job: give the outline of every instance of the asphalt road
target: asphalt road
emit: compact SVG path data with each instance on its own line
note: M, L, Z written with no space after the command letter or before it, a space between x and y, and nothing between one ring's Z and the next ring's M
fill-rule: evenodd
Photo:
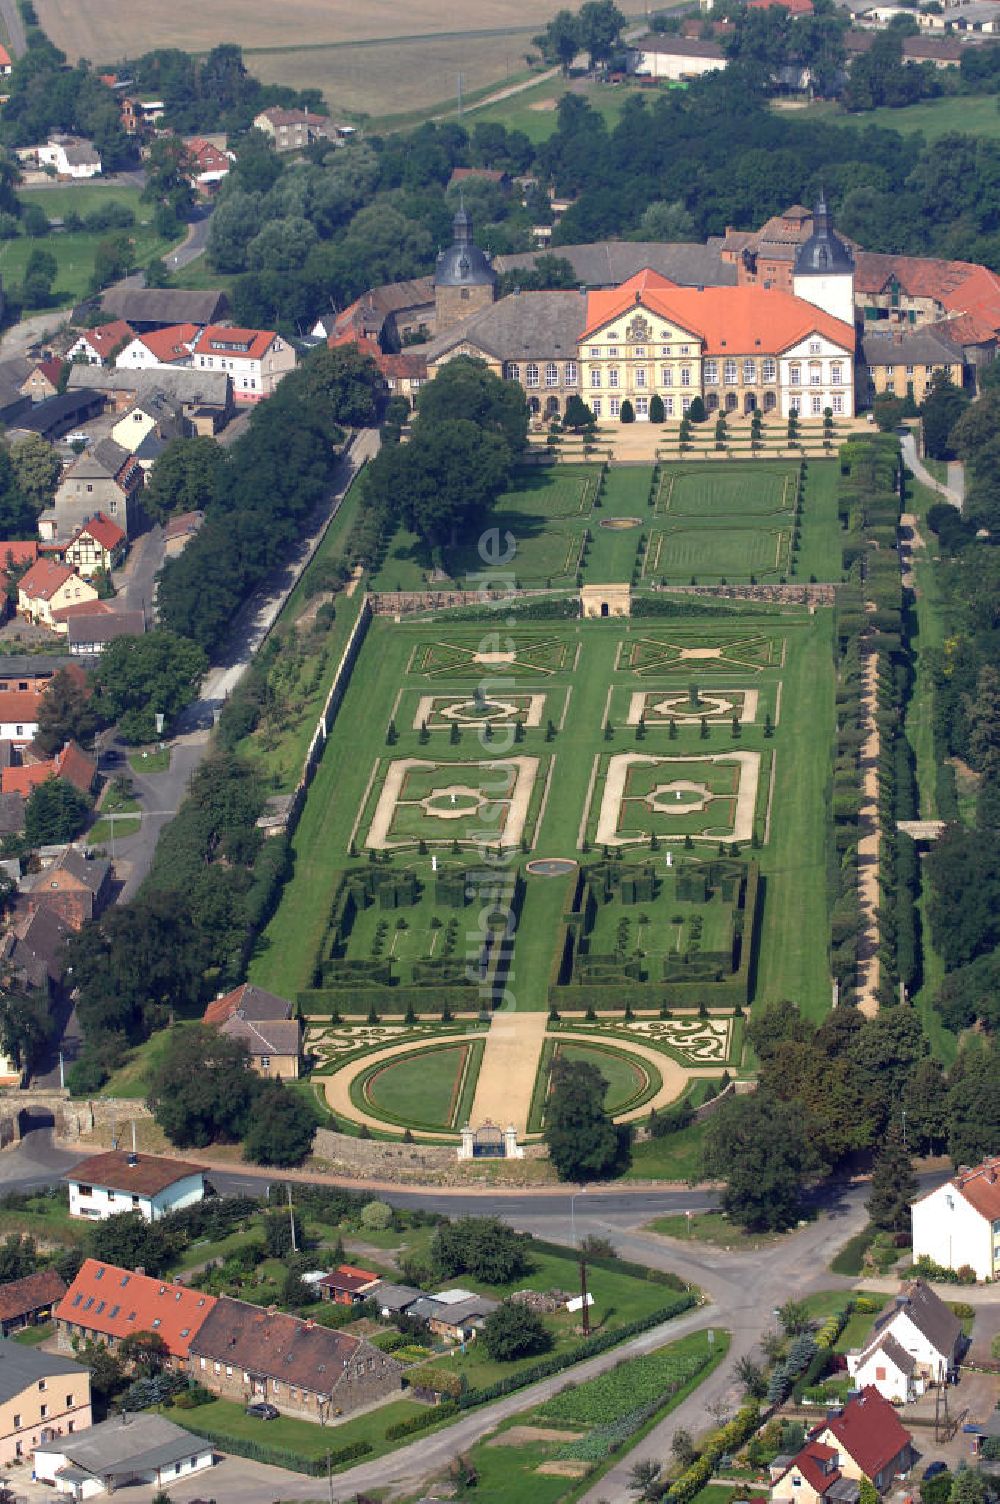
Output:
M0 12L9 41L11 54L16 58L22 56L27 49L27 42L24 24L17 5L16 0L0 0Z

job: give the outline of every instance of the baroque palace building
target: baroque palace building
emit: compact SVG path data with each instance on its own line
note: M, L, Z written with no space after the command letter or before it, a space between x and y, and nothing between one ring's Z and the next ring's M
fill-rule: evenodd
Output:
M484 257L479 271L483 285L472 293L480 310L456 321L447 316L443 330L421 348L429 377L443 364L461 354L481 359L497 374L522 384L533 413L544 418L562 415L570 395L580 395L598 419L617 419L627 397L638 420L648 419L652 396L660 395L667 419L683 417L697 395L709 411L745 416L758 409L765 413L819 418L829 408L837 417L854 415L853 254L830 228L824 204L818 205L812 233L797 249L793 292L751 285L683 286L647 266L616 286L587 291L516 292L494 303L495 272ZM464 210L456 218L456 247L464 260L472 231Z

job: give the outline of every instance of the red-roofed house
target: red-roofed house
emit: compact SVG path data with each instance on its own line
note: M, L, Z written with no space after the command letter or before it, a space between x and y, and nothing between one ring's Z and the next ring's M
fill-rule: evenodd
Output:
M134 330L123 320L119 319L83 332L67 352L67 360L99 365L113 364L112 357L123 345L134 337Z
M911 1434L903 1427L893 1406L873 1388L867 1387L838 1413L833 1413L811 1432L805 1445L771 1487L771 1503L817 1504L820 1499L833 1504L851 1504L858 1499L860 1480L866 1476L882 1495L899 1475L907 1473L914 1460Z
M506 171L481 167L455 167L447 185L449 189L461 185L470 180L491 183L506 190L511 189L511 176Z
M12 74L12 61L8 49L4 46L0 45L0 75L8 77Z
M62 629L53 616L53 612L71 604L96 600L99 592L90 584L80 579L71 568L48 558L39 558L18 582L18 611L29 620L42 623L58 630Z
M0 693L0 740L10 741L17 745L25 745L33 740L37 730L38 710L42 696L32 689L25 691L16 690Z
M183 323L137 335L121 351L114 362L117 369L152 369L166 367L174 368L190 366L192 362L191 345L199 332L200 326L192 323Z
M284 375L296 367L295 352L286 340L273 331L233 328L220 325L210 325L200 331L192 343L192 364L199 369L228 371L236 402L255 403L271 395Z
M66 547L64 557L67 565L72 566L83 579L88 580L99 570L110 571L120 563L127 549L128 541L125 531L99 511L94 517L80 527Z
M66 365L65 361L57 357L49 359L37 361L20 387L21 394L30 397L33 403L41 402L58 394L61 375Z
M814 14L814 8L812 0L747 0L747 9L760 10L778 6L786 10L793 16L805 16Z
M974 1168L961 1168L949 1181L911 1203L911 1212L914 1259L925 1255L943 1267L957 1270L965 1265L973 1270L980 1281L995 1278L1000 1274L1000 1240L994 1231L1000 1220L1000 1156L993 1156Z
M322 1299L338 1304L350 1305L362 1303L367 1297L367 1293L379 1282L379 1276L373 1272L353 1266L343 1264L318 1282Z
M386 389L390 395L401 395L413 398L428 378L426 356L414 352L384 353L375 339L348 328L328 336L327 345L332 349L352 345L374 361L383 377Z
M216 1298L182 1285L169 1283L88 1258L55 1310L58 1349L73 1352L73 1341L98 1340L114 1351L124 1338L151 1331L162 1338L169 1356L168 1366L181 1367L187 1363L191 1342L216 1304Z
M190 166L189 171L192 183L203 190L209 191L217 187L230 170L232 157L213 143L200 137L192 137L185 141Z

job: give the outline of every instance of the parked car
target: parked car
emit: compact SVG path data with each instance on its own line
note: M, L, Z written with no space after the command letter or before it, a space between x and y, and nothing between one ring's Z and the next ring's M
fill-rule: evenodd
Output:
M112 747L104 750L102 754L103 760L109 764L115 764L121 762L122 758L122 754L116 749Z
M249 1405L245 1412L248 1417L266 1420L274 1420L279 1418L280 1414L279 1410L269 1403L261 1402Z
M935 1477L947 1470L947 1464L943 1461L937 1460L932 1462L923 1470L922 1479L926 1481Z

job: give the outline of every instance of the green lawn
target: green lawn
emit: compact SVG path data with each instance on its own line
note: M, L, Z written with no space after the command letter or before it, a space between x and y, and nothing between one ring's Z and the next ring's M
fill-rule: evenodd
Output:
M657 1139L651 1139L633 1145L630 1165L624 1176L626 1180L646 1181L655 1180L681 1182L701 1178L702 1148L705 1129L704 1123L697 1122L677 1132Z
M144 1043L129 1050L122 1065L117 1068L102 1089L100 1095L118 1098L144 1099L149 1089L150 1077L161 1062L171 1041L171 1030L165 1028L155 1033ZM183 1027L183 1024L175 1024L174 1028Z
M389 1450L391 1445L385 1443L385 1432L388 1426L410 1419L425 1407L407 1398L392 1401L356 1417L324 1426L286 1416L270 1421L248 1417L243 1406L227 1400L218 1399L192 1410L178 1410L171 1407L167 1413L172 1420L183 1425L189 1420L193 1428L203 1427L223 1437L230 1436L293 1452L310 1460L323 1460L331 1449L337 1449L359 1441L369 1441L377 1454Z
M467 111L467 122L470 127L481 121L496 121L504 124L508 130L523 130L536 145L554 133L558 122L556 108L559 99L566 91L565 80L554 79L525 90L509 99ZM623 85L613 86L575 80L573 92L584 96L593 109L599 113L611 130L616 124L628 99L638 94L644 97L655 97L655 91Z
M376 1112L384 1111L388 1117L434 1129L452 1128L472 1045L457 1043L430 1050L423 1050L411 1057L403 1057L380 1068L368 1078L364 1090Z
M163 747L150 747L130 752L128 756L128 762L133 772L143 776L147 776L168 771L170 763L170 749L167 745Z
M596 1044L592 1046L556 1042L558 1055L571 1061L582 1061L594 1065L604 1077L608 1084L604 1102L605 1110L614 1114L621 1110L646 1088L647 1079L643 1071L628 1058L612 1049L605 1049Z
M26 1327L13 1335L12 1340L24 1346L32 1347L39 1346L55 1335L56 1329L54 1323L49 1322Z
M138 814L117 814L112 817L101 815L86 833L86 841L92 845L110 844L113 840L117 841L136 834L140 828L141 818Z
M740 1250L753 1250L770 1246L780 1241L779 1235L750 1233L735 1225L723 1213L705 1212L688 1217L683 1214L669 1215L656 1219L647 1225L648 1229L664 1236L706 1243L718 1247Z
M115 231L84 232L54 233L37 240L23 236L0 243L0 275L7 284L21 282L27 261L35 248L43 249L55 257L58 269L51 302L56 307L77 299L89 291L96 250L101 240ZM50 218L63 218L71 209L83 215L108 202L123 204L135 211L136 224L128 233L133 242L136 267L144 267L151 259L164 256L175 242L162 239L153 227L151 206L141 203L139 191L128 187L86 184L76 187L61 187L21 191L22 202L40 205Z
M838 106L824 103L780 112L787 120L808 122L820 120L843 125L850 124L860 129L879 128L905 133L922 132L929 142L947 134L958 133L989 139L1000 137L1000 117L996 95L952 97L925 101L901 108L882 108L858 114L849 114Z

